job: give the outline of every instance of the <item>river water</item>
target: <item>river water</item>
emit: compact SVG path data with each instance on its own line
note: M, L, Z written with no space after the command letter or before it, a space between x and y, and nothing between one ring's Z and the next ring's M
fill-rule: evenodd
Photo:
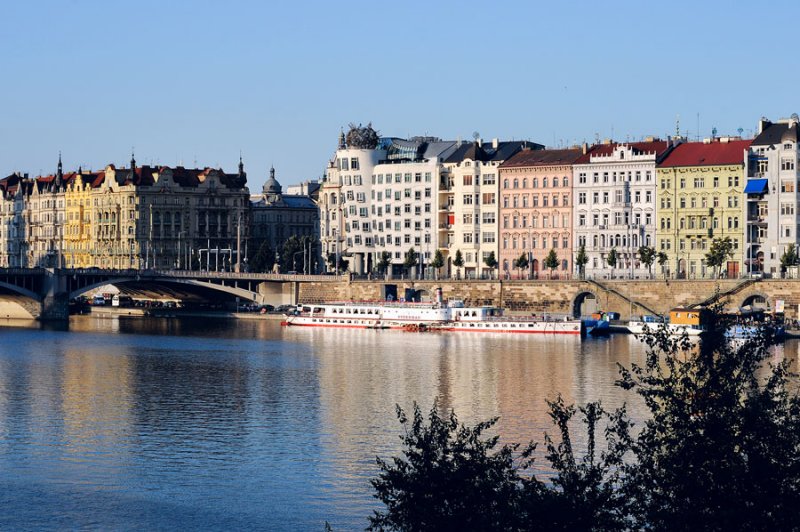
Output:
M377 474L376 455L387 458L399 452L401 428L395 417L395 404L410 410L415 400L427 411L436 399L441 407L454 410L468 424L499 415L498 432L509 442L541 441L544 430L551 430L545 400L561 393L567 402L585 403L599 398L609 409L627 403L633 418L641 420L644 413L638 398L614 386L618 365L643 361L644 346L632 336L619 335L604 339L495 335L282 328L274 321L108 319L74 317L68 331L42 328L34 323L24 327L0 327L0 529L172 530L201 529L322 530L327 519L335 530L362 530L372 510L378 508L368 481ZM797 342L780 349L797 367Z

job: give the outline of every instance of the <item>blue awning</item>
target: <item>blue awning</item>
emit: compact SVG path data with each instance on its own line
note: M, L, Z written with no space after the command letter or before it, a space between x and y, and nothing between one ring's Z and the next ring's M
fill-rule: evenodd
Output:
M746 187L744 191L745 194L763 194L767 191L768 187L768 179L750 179L747 183Z

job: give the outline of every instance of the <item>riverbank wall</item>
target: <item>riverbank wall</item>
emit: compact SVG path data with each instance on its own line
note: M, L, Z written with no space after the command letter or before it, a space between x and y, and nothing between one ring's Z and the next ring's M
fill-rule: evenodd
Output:
M372 279L320 283L310 282L298 283L298 303L356 301L376 301L384 299L388 285L401 297L410 291L425 299L433 298L437 288L441 288L445 300L459 299L470 305L493 305L517 312L545 313L577 315L585 308L586 301L593 299L597 307L603 310L619 312L623 319L644 314L665 314L674 307L708 304L718 300L729 312L745 306L761 306L773 310L782 310L788 319L797 319L800 302L800 280L605 280L599 281L585 280L397 280Z

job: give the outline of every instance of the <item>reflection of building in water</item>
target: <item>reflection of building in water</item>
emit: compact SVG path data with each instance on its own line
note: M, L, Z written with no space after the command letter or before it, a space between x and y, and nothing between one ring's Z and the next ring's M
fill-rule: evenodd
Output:
M483 334L414 334L391 331L358 331L339 329L304 329L288 331L291 336L314 345L319 364L321 413L325 431L334 431L337 448L334 454L354 457L374 454L384 449L396 449L400 427L391 406L398 403L409 412L415 400L426 415L436 397L442 413L454 409L460 420L470 425L499 415L501 433L512 441L524 441L541 436L540 427L549 427L545 398L553 398L560 390L569 402L574 385L575 358L570 352L579 350L580 340L572 338L538 338Z
M63 363L61 393L62 399L61 408L64 414L64 436L68 448L77 452L82 452L86 446L96 451L102 451L105 446L113 447L115 453L124 450L124 446L119 446L120 442L128 437L131 429L132 391L131 358L118 353L123 348L117 347L114 355L105 354L104 350L65 350L63 357Z

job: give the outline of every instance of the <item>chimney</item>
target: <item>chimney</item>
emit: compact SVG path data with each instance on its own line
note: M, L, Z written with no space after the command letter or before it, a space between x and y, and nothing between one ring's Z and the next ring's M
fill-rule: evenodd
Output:
M499 139L497 138L493 138L492 141L492 145L493 149L497 149L499 145Z
M582 152L585 155L588 151L588 145L585 141L581 146Z

